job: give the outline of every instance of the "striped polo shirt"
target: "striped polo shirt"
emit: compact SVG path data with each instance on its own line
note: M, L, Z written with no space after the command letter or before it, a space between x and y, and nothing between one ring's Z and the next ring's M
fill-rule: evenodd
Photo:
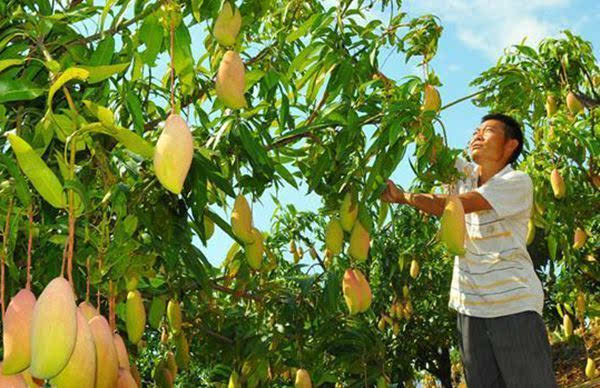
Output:
M466 232L465 247L466 253L462 256L455 256L449 303L449 307L464 315L486 318L497 317L527 311L534 311L542 315L543 301L543 288L534 268L526 247L527 224L530 217L533 198L533 186L530 177L524 172L514 170L509 164L478 188L478 165L457 158L456 168L466 174L466 178L448 187L449 193L460 194L477 190L492 206L492 210L472 212L465 215Z

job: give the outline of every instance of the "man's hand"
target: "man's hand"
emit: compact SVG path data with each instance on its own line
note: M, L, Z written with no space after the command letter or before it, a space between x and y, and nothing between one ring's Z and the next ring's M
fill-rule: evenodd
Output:
M388 179L386 183L388 185L380 197L382 201L386 202L397 203L405 203L405 198L403 192L397 188L393 181Z

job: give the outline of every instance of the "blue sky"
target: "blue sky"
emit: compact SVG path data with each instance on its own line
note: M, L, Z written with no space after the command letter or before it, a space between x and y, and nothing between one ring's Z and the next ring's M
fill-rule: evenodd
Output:
M402 11L408 12L408 18L430 13L438 16L444 28L437 55L431 64L443 84L439 89L444 104L475 92L467 85L476 77L495 63L505 48L527 37L526 44L534 46L545 37L558 37L561 30L568 29L593 43L595 56L600 59L600 2L596 0L434 0L405 0ZM305 185L298 191L288 186L277 194L268 190L259 201L253 204L255 227L267 232L270 228L271 218L275 207L270 195L276 195L283 204L292 203L300 210L317 210L321 205L321 199L313 194L307 195ZM441 117L446 127L451 147L464 148L473 129L486 112L467 101L442 112ZM402 56L383 50L380 56L380 63L384 63L381 71L389 77L398 80L409 74L423 74L416 67L417 61L413 60L406 65ZM214 236L202 250L213 264L219 265L233 241L217 227ZM202 44L206 23L192 29L193 41L193 55L197 59L205 50ZM409 185L414 175L404 160L391 178L405 187ZM163 55L154 74L162 74L166 71L167 57ZM388 19L387 15L374 11L366 17ZM218 209L214 209L227 220L229 215ZM337 5L337 0L324 0L329 5ZM305 262L311 261L309 255L305 255Z

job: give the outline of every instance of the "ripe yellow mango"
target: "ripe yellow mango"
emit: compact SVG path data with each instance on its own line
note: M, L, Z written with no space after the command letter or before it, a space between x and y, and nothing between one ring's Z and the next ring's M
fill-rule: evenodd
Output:
M246 107L247 103L244 95L245 81L245 69L241 58L237 52L229 50L225 53L219 67L216 79L215 89L218 99L227 107L233 109L238 109Z
M338 219L331 219L326 228L325 235L325 240L326 246L333 255L337 255L341 253L342 249L344 233L340 222Z
M441 99L440 95L438 91L434 86L430 85L426 85L424 89L424 101L422 107L422 111L434 111L436 112L440 110L441 106Z
M89 326L94 339L96 354L95 388L114 388L117 384L119 368L119 363L117 354L111 329L106 319L102 316L96 316L89 321Z
M252 213L248 203L244 196L240 194L236 197L231 215L231 223L233 234L244 242L248 244L254 241L252 222Z
M461 200L455 196L450 196L447 200L441 219L440 239L442 243L444 243L449 252L455 255L463 255L465 251L464 243L465 239L465 229L464 209Z
M138 388L138 387L137 383L128 369L126 369L120 368L119 371L117 383L117 388Z
M91 320L93 317L98 316L100 315L97 309L87 301L84 301L79 304L78 310L83 314L87 321Z
M585 298L585 294L581 292L579 292L577 296L576 303L576 308L577 314L582 318L585 312L586 303Z
M351 268L346 270L343 279L343 294L350 313L352 315L363 312L369 309L372 301L372 295L369 284L360 270Z
M118 333L113 333L113 337L115 348L117 355L119 367L129 370L130 369L130 365L128 353L124 342L122 338Z
M87 320L79 309L77 312L77 327L76 342L74 350L65 368L55 377L51 381L53 387L60 388L94 388L96 368L96 353L94 339Z
M346 193L343 199L340 210L340 221L343 229L347 232L351 232L358 214L358 204L354 201L352 193Z
M361 262L365 261L367 259L370 246L370 237L368 232L365 228L360 221L356 222L355 223L351 234L349 247L348 251L351 257L353 257L356 261Z
M256 270L260 269L262 262L264 251L264 246L263 237L261 233L258 229L254 228L252 230L252 234L254 242L246 245L245 248L246 257L251 268Z
M32 376L42 379L48 379L58 375L67 364L73 352L75 346L77 330L77 308L71 286L67 280L61 277L57 277L48 284L39 297L34 307L31 328L31 358L30 371Z
M419 262L415 259L414 258L411 262L411 264L409 272L410 276L414 279L417 278L420 272L420 267Z
M566 186L564 181L558 170L556 168L552 170L550 178L551 184L555 198L559 199L564 197L566 193Z
M148 316L148 320L151 327L158 330L160 326L160 323L164 315L166 308L167 302L165 296L155 296L152 301L150 307Z
M218 43L224 46L230 46L234 45L242 23L241 15L238 9L233 9L230 3L227 0L224 4L215 22L213 33Z
M13 375L21 372L29 367L31 359L30 334L33 312L36 301L35 295L30 290L22 289L11 300L6 310L3 325L3 341L4 359L2 363L3 373L6 375Z
M172 299L168 302L167 309L167 319L172 332L176 334L181 330L182 320L182 314L180 305L178 301Z
M129 291L127 296L126 305L126 313L125 322L129 340L134 344L137 344L141 339L144 331L146 320L146 315L141 294L136 290L134 291Z
M589 357L588 356L586 364L585 373L585 374L589 379L593 379L599 375L598 370L597 372L595 360Z
M572 321L570 317L566 312L563 316L563 329L565 337L568 338L573 334L573 325Z
M23 374L9 375L4 375L3 372L2 363L0 363L0 387L15 388L26 388L28 387L26 382L22 375Z
M312 382L309 374L307 370L303 369L298 369L296 373L294 388L312 388Z
M243 387L241 385L239 376L237 372L236 371L232 371L228 384L228 387L226 388L239 388Z
M571 92L570 91L567 95L566 99L566 103L569 111L574 115L576 115L581 112L584 108L582 104L576 96Z
M533 241L535 237L535 226L532 218L528 222L528 227L526 241L526 245L530 245Z
M587 236L586 231L578 227L575 231L574 236L574 242L573 247L574 249L578 249L582 248L585 243L587 239Z
M553 116L556 113L557 109L557 105L555 97L552 95L548 95L546 99L545 107L546 109L548 119L549 118Z
M155 174L160 183L168 190L175 194L179 194L183 187L187 175L193 159L194 148L192 135L184 119L179 114L171 114L167 119L163 130L158 140L155 148L153 161L154 163Z
M176 352L175 350L175 360L178 368L184 370L188 369L189 363L190 362L189 345L185 334L182 332L175 337Z

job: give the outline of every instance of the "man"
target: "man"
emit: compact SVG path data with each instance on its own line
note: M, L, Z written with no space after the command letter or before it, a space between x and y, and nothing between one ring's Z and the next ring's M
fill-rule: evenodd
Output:
M458 342L469 388L496 387L556 387L546 329L542 319L543 290L526 248L527 227L533 200L532 181L526 173L514 170L511 166L522 150L523 136L520 126L513 118L502 114L491 114L483 117L481 124L473 134L469 147L474 165L458 159L456 167L467 175L450 192L457 195L464 207L466 229L465 254L455 258L450 295L449 306L457 311ZM407 193L400 191L390 179L382 196L383 201L410 205L430 214L440 216L445 206L447 195Z

